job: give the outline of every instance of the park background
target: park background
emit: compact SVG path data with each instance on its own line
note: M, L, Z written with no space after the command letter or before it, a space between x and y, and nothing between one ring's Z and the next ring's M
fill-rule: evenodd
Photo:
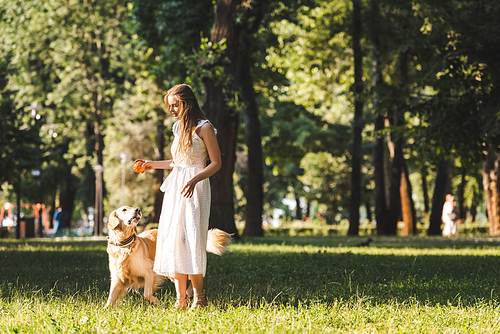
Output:
M167 114L161 98L172 85L185 82L194 88L208 117L219 131L218 137L223 157L223 167L212 179L213 204L210 225L238 235L263 236L263 225L275 226L296 220L319 225L344 225L350 235L359 235L359 225L376 223L378 235L441 234L441 210L446 192L456 194L461 219L472 206L479 212L477 222L483 233L500 234L500 217L497 179L499 138L498 109L498 59L500 28L495 17L499 9L498 2L466 1L227 1L211 2L155 1L6 1L1 2L0 104L1 124L0 202L44 204L49 220L58 205L71 214L72 228L87 224L87 231L102 235L107 213L122 205L140 207L145 214L144 224L157 223L163 194L158 190L166 175L160 170L139 175L132 172L133 159L140 158L159 160L169 158L173 118ZM35 216L28 209L22 215Z
M500 267L499 263L500 203L497 180L500 138L499 115L500 2L496 1L437 0L267 1L225 0L208 1L32 0L0 0L0 204L44 204L13 211L13 220L29 222L46 215L49 232L51 216L58 205L71 214L69 236L61 238L22 238L21 229L2 228L0 243L0 332L15 333L94 332L257 333L354 333L487 333L500 332ZM139 294L129 293L117 309L104 308L110 284L104 222L110 211L122 205L140 207L145 214L140 229L155 227L163 198L159 188L166 175L162 170L138 175L132 169L134 158L169 159L173 120L161 101L168 88L183 81L191 85L216 129L223 157L223 169L212 177L212 208L210 225L234 233L234 242L221 258L209 253L206 284L211 306L198 312L173 312L174 286L166 282L157 294L162 305L150 308ZM456 194L459 216L465 219L456 238L441 238L441 210L447 193ZM469 212L474 206L478 210L475 222ZM368 247L360 247L369 237L373 240Z

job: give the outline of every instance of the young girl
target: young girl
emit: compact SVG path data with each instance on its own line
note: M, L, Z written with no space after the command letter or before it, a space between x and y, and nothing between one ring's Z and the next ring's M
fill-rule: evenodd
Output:
M221 156L216 136L216 131L203 113L191 88L186 83L172 87L164 98L168 110L177 121L173 127L174 139L171 149L173 160L159 161L151 161L138 159L147 170L156 169L173 169L162 185L160 189L165 192L159 224L154 271L160 275L167 276L173 278L175 284L177 296L176 309L186 309L188 305L186 293L188 276L193 284L194 299L191 309L207 306L207 300L203 287L203 279L206 272L206 253L207 237L211 198L209 178L221 168ZM207 153L210 161L207 166Z

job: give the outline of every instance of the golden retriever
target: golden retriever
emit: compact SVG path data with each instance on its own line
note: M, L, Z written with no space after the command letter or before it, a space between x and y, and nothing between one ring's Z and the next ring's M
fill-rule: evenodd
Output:
M109 256L109 267L111 275L111 283L109 297L106 306L114 307L128 289L138 290L144 287L144 297L153 305L159 305L159 300L153 294L167 277L156 274L153 270L156 250L157 230L150 230L136 235L137 225L142 217L141 209L134 208L123 206L109 214L108 225L108 241L107 252ZM219 255L224 251L231 239L231 235L218 229L208 230L207 251ZM191 285L188 294L192 295Z

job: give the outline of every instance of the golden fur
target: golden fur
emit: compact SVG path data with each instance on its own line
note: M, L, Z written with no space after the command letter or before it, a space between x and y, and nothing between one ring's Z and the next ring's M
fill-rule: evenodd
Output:
M109 297L106 306L114 307L126 291L130 289L138 290L144 287L144 297L153 305L159 305L159 300L153 294L167 277L156 274L153 270L156 248L157 230L148 230L136 236L137 225L143 215L139 208L122 207L110 213L108 221L108 245L107 250L109 257L109 267L111 275L111 283ZM219 255L223 252L231 239L231 235L218 229L208 230L207 251Z

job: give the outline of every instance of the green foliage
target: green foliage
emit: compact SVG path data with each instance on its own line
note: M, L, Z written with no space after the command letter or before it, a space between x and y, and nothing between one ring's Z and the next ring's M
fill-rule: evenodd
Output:
M42 157L39 148L40 143L39 133L41 124L41 120L36 118L37 114L33 117L30 111L15 108L12 97L13 93L6 88L6 77L2 77L0 81L0 117L2 121L0 125L0 184L6 182L12 185L18 185L23 177L26 178L24 173L40 167ZM0 73L7 74L7 67L4 63L0 65Z
M353 75L351 61L350 39L348 32L349 1L326 2L319 2L317 7L301 7L297 15L296 21L282 20L271 23L272 32L277 36L278 45L272 45L267 49L269 66L272 70L284 74L291 84L284 87L275 88L282 92L280 98L287 101L291 101L323 115L328 122L346 124L351 118L350 113L344 112L351 106L346 94L353 82Z
M199 95L205 95L205 88L203 84L204 80L210 79L213 84L221 87L223 93L232 99L227 103L231 107L235 107L237 111L243 108L242 103L238 101L239 92L234 89L233 78L227 72L225 68L229 65L229 61L226 56L227 50L226 40L223 39L217 43L213 43L206 38L202 38L199 51L185 57L183 61L188 67L186 74L186 82L192 87L195 92L199 92Z
M171 130L174 119L165 117L164 105L162 99L163 94L149 76L138 79L133 87L124 94L123 98L115 103L114 112L107 125L107 135L105 139L106 150L104 177L109 193L104 212L109 212L122 205L140 207L145 217L149 217L153 209L154 197L154 183L153 172L147 172L143 174L134 173L133 166L134 160L140 158L154 161L156 147L155 142L156 125L161 121L169 133L165 133L166 139L165 157L170 157ZM121 154L126 156L122 165ZM125 183L123 184L123 175Z
M497 22L490 19L500 11L498 4L489 4L480 2L452 1L441 3L430 1L419 1L414 4L412 9L415 22L421 24L420 33L413 27L412 41L414 45L407 47L412 55L411 68L414 80L412 86L413 94L409 110L420 119L419 138L429 150L430 158L447 158L454 151L468 166L483 159L483 151L491 146L498 147L498 127L497 123L498 103L498 59L496 55L500 45L498 34L500 27ZM457 131L462 128L467 131Z
M218 333L279 332L363 333L368 332L402 332L409 333L462 331L467 332L498 332L499 291L496 241L460 239L452 240L440 238L376 238L370 247L355 247L363 238L331 237L245 239L242 243L231 245L229 251L220 257L210 255L205 284L210 300L209 308L193 312L174 312L175 291L171 282L165 283L157 294L162 304L158 307L150 307L139 294L129 292L117 309L104 308L110 284L105 241L78 241L50 242L5 240L0 242L3 269L0 273L0 331L34 333L111 331L149 333L172 332Z
M137 34L152 51L149 70L160 89L164 89L186 81L187 72L191 70L191 65L187 60L194 53L200 50L201 39L210 35L209 31L212 25L213 17L213 3L209 1L191 1L187 2L167 0L158 1L140 0L133 0L131 13L135 23L134 30Z
M328 204L331 209L335 203L319 194L325 189L317 189L309 183L309 178L306 183L300 176L306 173L315 173L309 170L310 164L300 164L308 156L308 152L324 152L344 160L350 141L344 138L350 138L348 127L336 124L329 124L320 117L309 112L302 106L289 102L275 102L268 115L262 116L263 149L266 160L266 166L271 172L266 176L267 181L266 203L274 203L274 207L280 207L279 199L285 197L290 190L295 196L303 197L308 201L317 201ZM341 168L334 168L346 166L332 166L331 172L341 176ZM325 157L319 153L316 157L321 160ZM335 192L341 190L338 188L330 190ZM325 169L319 174L324 175ZM333 185L329 183L326 187Z
M351 147L351 136L349 126L352 116L352 112L345 112L352 107L352 95L349 91L353 81L349 32L350 10L350 1L330 2L319 1L312 4L300 6L296 13L270 23L270 29L275 37L275 42L268 44L266 62L260 66L275 74L274 86L269 87L272 102L269 106L268 115L262 117L264 149L267 164L274 170L269 183L279 185L274 180L279 178L286 179L288 184L278 195L283 197L290 191L303 198L309 203L316 202L322 204L322 211L328 211L328 221L332 223L336 214L347 210L349 176L348 171L349 162L346 158ZM330 165L331 159L343 162ZM346 178L334 183L330 180Z
M137 76L137 54L145 51L139 48L131 49L133 37L127 32L128 16L127 2L101 0L81 2L77 1L53 1L49 3L33 0L20 2L14 1L2 1L3 16L1 41L12 54L8 74L8 88L13 92L12 99L15 108L22 111L30 104L36 102L44 108L39 113L44 117L39 136L43 143L41 147L44 157L42 179L46 203L56 196L57 187L67 196L76 191L78 206L83 209L93 205L94 189L94 174L92 168L102 150L96 150L96 141L103 140L95 137L96 133L106 134L106 118L111 117L116 100L136 82Z
M276 102L268 115L263 115L262 120L262 127L265 155L280 168L284 168L286 164L293 163L298 164L307 152L329 152L334 155L339 156L344 155L348 150L349 141L350 136L348 127L337 124L331 124L323 120L323 118L315 115L307 111L303 106L288 102Z
M16 183L23 176L23 191L28 201L37 200L36 181L28 172L43 165L41 183L46 204L54 203L63 188L73 185L78 209L85 210L94 203L94 173L92 169L98 158L96 132L103 135L107 210L122 204L140 206L147 215L153 203L152 174L136 175L130 169L132 159L140 157L154 158L157 127L165 127L167 158L172 120L165 115L162 99L166 89L179 82L191 83L201 101L204 91L203 80L208 78L224 87L230 106L239 111L245 107L224 68L230 65L224 55L227 46L224 40L215 44L209 42L215 2L205 1L94 0L82 1L0 0L0 118L0 182ZM496 20L500 7L496 2L455 0L447 1L420 0L416 1L380 0L381 21L373 23L368 1L363 2L364 35L362 40L365 87L372 79L371 36L379 35L383 84L365 94L365 116L363 181L366 190L363 201L369 202L373 187L370 146L373 135L403 134L406 140L404 151L414 183L419 182L418 172L430 170L427 180L431 189L435 161L452 158L458 167L466 167L469 175L465 191L467 204L479 203L481 181L478 177L484 152L500 145L498 117L500 77L498 62L500 27ZM329 217L345 213L349 198L353 74L351 42L351 1L291 1L244 3L237 8L238 24L245 23L252 76L261 115L265 169L265 209L268 214L275 208L287 209L281 199L298 197L310 203L316 201ZM375 112L392 119L404 114L405 125L387 127L383 133L373 134L370 123ZM235 192L240 216L246 202L246 166L241 160L234 177L239 186ZM32 118L26 107L35 103L43 107L39 121ZM125 164L125 185L122 191L120 151L130 157ZM246 149L241 124L237 146L242 157ZM379 109L373 111L373 93L378 95ZM454 177L451 190L457 189L461 181ZM421 187L413 185L415 194L422 198ZM5 186L7 199L12 188Z
M300 165L305 171L304 175L298 178L307 188L308 195L311 200L315 200L326 205L328 210L322 213L328 213L331 222L337 213L347 215L349 208L349 197L344 195L349 193L350 186L349 182L348 163L345 156L336 157L326 152L309 153L305 156Z

